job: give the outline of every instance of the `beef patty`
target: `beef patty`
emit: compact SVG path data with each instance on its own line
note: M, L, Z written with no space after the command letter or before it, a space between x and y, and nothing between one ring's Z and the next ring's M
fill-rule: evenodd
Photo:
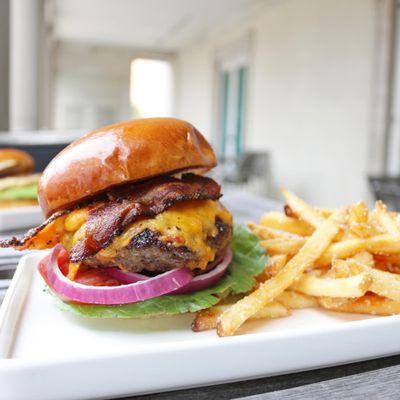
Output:
M149 229L146 229L133 237L128 245L119 249L112 260L108 260L100 259L96 256L85 260L85 265L89 266L104 267L118 267L128 272L140 272L144 271L153 272L164 272L175 268L186 267L192 269L196 274L196 266L200 262L198 254L187 246L178 246L162 239L160 233ZM217 217L215 220L215 234L211 235L206 238L206 244L217 251L214 259L218 259L226 248L232 236L232 225L223 222Z

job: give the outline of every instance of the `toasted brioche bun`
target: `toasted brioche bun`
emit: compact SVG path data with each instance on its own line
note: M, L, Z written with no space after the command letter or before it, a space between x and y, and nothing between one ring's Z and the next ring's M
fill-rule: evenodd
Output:
M70 145L58 154L49 164L43 173L39 183L39 203L45 215L49 216L58 210L65 209L90 197L118 185L145 180L156 176L170 174L190 170L208 170L216 165L216 157L210 145L196 128L187 122L171 118L151 118L127 121L101 128L87 134Z
M23 151L15 149L9 148L4 149L0 149L0 177L16 175L25 174L32 172L34 165L34 159L27 153Z

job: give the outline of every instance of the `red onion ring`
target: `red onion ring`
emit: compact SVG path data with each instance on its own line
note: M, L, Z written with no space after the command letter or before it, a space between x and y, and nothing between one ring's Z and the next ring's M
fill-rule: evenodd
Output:
M119 281L124 284L134 283L140 281L146 280L151 278L147 276L142 274L131 272L125 272L120 269L116 267L109 267L103 270L111 277L118 280Z
M70 280L62 274L58 265L57 260L60 253L64 248L59 244L55 246L47 263L46 275L49 286L59 295L66 300L89 304L95 304L112 305L133 303L149 299L170 293L186 285L193 279L192 272L186 268L175 269L146 280L120 286L110 286L106 287L90 286L84 285Z
M224 257L216 267L210 271L204 274L199 275L195 277L187 284L171 293L169 294L185 294L205 289L212 286L218 282L225 274L232 260L232 251L228 248L225 253Z
M232 259L232 251L228 248L225 253L224 256L217 265L217 266L208 272L195 277L186 285L170 293L171 294L184 294L189 293L207 288L215 284L223 277L227 270ZM137 273L129 273L121 271L119 268L107 268L105 272L122 283L133 283L144 280L151 279L145 275Z

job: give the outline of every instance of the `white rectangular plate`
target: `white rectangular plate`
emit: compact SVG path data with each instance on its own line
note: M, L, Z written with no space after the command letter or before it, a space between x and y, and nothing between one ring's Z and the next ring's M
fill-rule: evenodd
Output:
M0 208L0 231L8 231L22 229L31 227L39 225L44 219L42 212L39 206L27 206L25 207L20 207Z
M43 291L44 284L35 267L43 254L37 253L24 256L19 265L0 312L0 399L52 399L92 399L116 397L234 381L321 367L399 353L398 333L400 329L400 317L374 317L326 312L319 310L299 310L290 317L268 321L249 322L235 337L219 338L214 331L194 333L189 329L193 315L187 315L141 320L95 320L81 318L58 310L51 296Z

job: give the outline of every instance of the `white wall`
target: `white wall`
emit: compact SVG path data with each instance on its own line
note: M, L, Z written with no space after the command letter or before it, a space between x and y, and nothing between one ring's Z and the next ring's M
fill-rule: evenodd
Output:
M81 128L92 129L130 118L129 103L129 91L126 89L128 80L102 76L92 76L80 73L68 73L64 72L59 75L56 80L55 90L56 94L55 99L55 129L77 129Z
M57 47L56 69L54 87L54 129L73 129L82 128L93 129L113 122L131 118L129 99L130 63L135 54L132 50L121 48L113 48L64 42L60 42Z
M214 54L212 46L207 42L200 42L178 54L178 56L175 62L176 96L175 106L177 115L195 124L204 134L210 140L213 123L213 102Z
M189 120L208 135L215 135L214 126L215 89L213 84L215 55L220 48L250 31L253 40L252 44L246 147L255 150L266 149L272 155L272 174L277 187L283 184L308 200L321 205L334 205L358 200L367 196L366 174L368 170L368 141L369 133L375 23L375 0L282 0L269 3L246 20L236 24L217 36L212 35L180 52L176 61L178 82L177 86L178 116Z
M53 127L57 129L71 129L84 128L91 129L111 123L132 118L133 114L129 98L131 61L139 57L160 59L170 61L171 57L169 53L138 50L128 47L118 46L96 45L87 43L69 42L62 41L57 43L56 54L54 88L54 110ZM101 111L109 111L107 114Z

